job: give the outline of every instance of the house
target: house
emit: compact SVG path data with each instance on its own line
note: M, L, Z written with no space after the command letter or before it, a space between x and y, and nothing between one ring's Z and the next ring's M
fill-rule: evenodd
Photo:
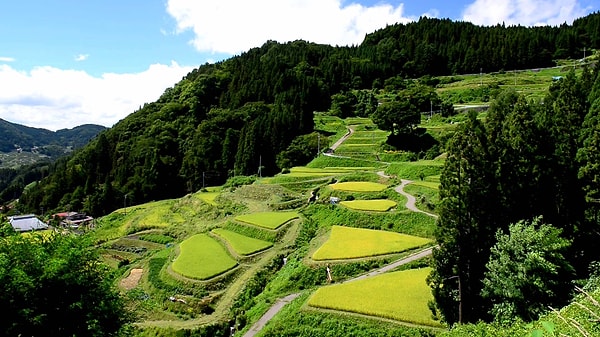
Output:
M60 225L73 228L77 228L83 225L87 225L91 223L94 218L85 214L81 213L73 212L64 212L60 213L54 214L54 217L60 219Z
M32 214L28 215L15 216L9 217L9 222L15 231L19 232L23 232L39 230L43 230L48 228L48 225L41 221L35 215Z

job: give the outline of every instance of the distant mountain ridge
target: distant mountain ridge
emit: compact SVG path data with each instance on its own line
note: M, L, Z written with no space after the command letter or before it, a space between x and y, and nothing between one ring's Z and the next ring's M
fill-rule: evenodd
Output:
M46 129L30 127L9 122L0 118L0 152L27 151L44 151L43 148L49 146L56 146L73 149L83 147L100 132L106 129L106 127L92 124L87 124L68 129L63 129L56 131L51 131Z

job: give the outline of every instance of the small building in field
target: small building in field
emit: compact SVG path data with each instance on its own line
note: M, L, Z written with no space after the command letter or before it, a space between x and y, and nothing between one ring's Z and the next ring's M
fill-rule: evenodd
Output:
M15 231L20 232L26 232L30 231L43 230L48 228L48 225L43 222L37 218L34 214L14 216L9 217L9 222Z
M54 214L54 217L60 219L60 224L66 227L77 228L84 225L90 225L94 219L94 218L83 213L71 212L63 212L61 213Z

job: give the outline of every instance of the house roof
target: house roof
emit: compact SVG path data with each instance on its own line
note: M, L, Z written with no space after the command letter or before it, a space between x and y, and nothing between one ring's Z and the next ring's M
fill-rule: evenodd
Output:
M47 229L48 225L39 220L35 215L31 214L29 215L15 216L9 217L9 222L14 229L19 232L31 231L36 230Z

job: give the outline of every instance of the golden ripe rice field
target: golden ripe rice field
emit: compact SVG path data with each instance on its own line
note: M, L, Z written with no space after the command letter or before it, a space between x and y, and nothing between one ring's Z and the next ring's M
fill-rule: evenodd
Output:
M328 260L351 259L369 257L402 252L412 249L424 246L432 242L432 240L415 236L393 232L340 226L332 226L329 238L325 243L314 252L311 259L321 261Z
M440 322L433 319L432 314L428 306L428 302L433 299L430 288L426 283L426 279L432 268L423 268L389 273L373 277L320 288L309 298L308 305L318 308L337 310L385 318L416 324L438 327L443 326Z

